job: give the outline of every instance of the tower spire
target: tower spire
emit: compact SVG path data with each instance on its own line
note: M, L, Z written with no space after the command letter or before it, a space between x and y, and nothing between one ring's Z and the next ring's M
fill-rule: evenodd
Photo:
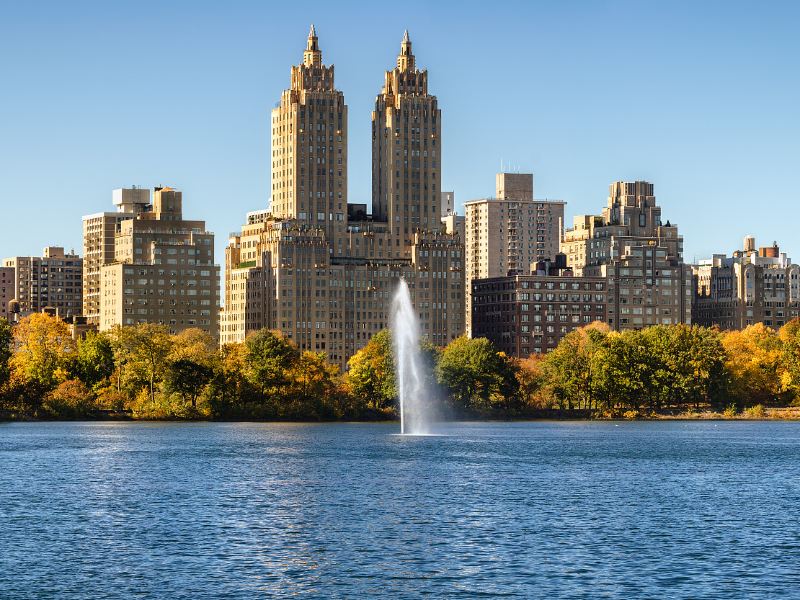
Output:
M412 45L408 31L406 28L401 44L401 50L397 62L398 68L403 71L415 69L415 59L412 50Z
M316 34L315 27L312 22L309 32L306 49L304 53L304 64L307 66L320 65L322 62L322 55L319 48L318 39Z

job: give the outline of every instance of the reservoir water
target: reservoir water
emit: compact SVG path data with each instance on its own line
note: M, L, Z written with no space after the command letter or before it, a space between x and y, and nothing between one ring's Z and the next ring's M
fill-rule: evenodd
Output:
M396 435L398 424L300 424L25 423L0 425L0 598L250 598L284 596L315 597L452 597L707 598L786 597L800 595L800 424L780 422L672 422L638 423L453 423L446 436L408 437Z

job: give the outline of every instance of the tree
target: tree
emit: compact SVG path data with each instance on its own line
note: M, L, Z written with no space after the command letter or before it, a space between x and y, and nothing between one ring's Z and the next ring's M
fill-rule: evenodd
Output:
M554 350L546 355L545 364L545 372L553 391L555 397L561 407L566 406L569 411L576 405L580 408L592 409L595 391L594 366L594 356L604 345L608 332L608 327L600 323L594 323L568 333Z
M292 414L285 415L292 417L298 416L304 418L328 418L339 416L333 402L338 394L337 383L339 372L337 367L326 362L324 353L307 351L302 353L291 369L289 376L292 383L290 396L293 406Z
M781 340L776 331L759 322L740 331L727 331L721 335L722 344L726 354L725 366L730 379L730 393L740 406L751 404L765 404L776 401L784 391L782 383L782 365L783 361Z
M266 400L267 392L272 391L277 397L279 388L283 387L287 382L287 373L299 356L299 352L296 346L279 332L266 329L262 329L250 335L245 341L246 350L244 363L246 377L260 392L262 402Z
M779 332L779 339L781 343L781 360L782 364L781 373L781 379L782 389L795 398L795 400L800 399L800 319L793 319L782 327Z
M218 356L215 342L211 335L204 331L196 328L189 328L172 337L172 348L167 360L165 382L167 390L180 394L184 404L190 403L193 410L197 409L197 399L212 379L218 362Z
M10 360L12 356L12 348L13 334L12 329L8 321L4 318L0 318L0 391L9 381L11 372L10 365Z
M438 381L448 390L451 397L462 408L479 411L485 411L499 408L507 405L508 401L516 397L518 388L514 365L504 353L498 352L491 342L485 338L470 339L464 336L454 339L443 351L436 369Z
M113 348L110 340L105 334L89 331L86 336L78 341L76 359L73 366L74 375L87 386L91 388L103 382L113 374L115 365Z
M394 357L390 330L384 329L373 336L366 345L350 358L348 365L347 380L354 396L369 407L378 410L383 410L395 404L397 396Z
M128 327L115 327L111 335L118 375L118 390L124 380L134 385L133 394L138 392L137 386L146 385L148 389L149 400L152 405L155 401L156 385L162 381L165 373L165 364L172 348L172 341L167 327L162 325L146 323Z
M62 381L66 380L70 364L76 357L76 344L66 323L57 318L44 313L34 313L22 319L13 330L13 338L16 351L11 359L11 367L24 382L37 388L45 393L53 389Z

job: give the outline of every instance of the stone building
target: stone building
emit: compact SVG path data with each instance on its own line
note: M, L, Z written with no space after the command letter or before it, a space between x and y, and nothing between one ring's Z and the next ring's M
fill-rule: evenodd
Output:
M565 206L563 201L534 199L533 174L498 173L496 177L496 197L465 202L465 249L467 329L470 330L469 320L472 313L470 301L472 280L528 273L532 263L543 260L553 260L559 251Z
M264 327L280 330L303 350L324 352L329 360L345 368L347 360L375 334L389 324L390 300L399 278L407 279L424 337L441 346L463 333L463 244L459 236L443 234L440 219L440 113L435 96L427 93L427 72L417 70L407 32L404 37L396 68L386 73L373 116L373 214L367 214L366 204L347 205L347 110L342 93L334 87L333 66L324 66L315 30L312 25L302 65L292 68L291 86L272 115L272 199L270 212L251 213L240 232L231 235L226 251L225 294L220 343L242 342L249 333Z
M139 214L150 209L150 189L134 187L113 190L112 197L116 212L103 212L85 216L82 220L83 228L83 290L82 313L88 324L99 326L101 298L100 294L101 270L103 265L115 262L115 240L118 224L123 221L133 219Z
M511 356L522 358L551 351L568 332L596 321L603 321L607 318L608 286L604 277L577 277L566 271L552 270L529 275L517 275L474 280L472 284L472 337L486 337L500 350Z
M10 321L11 317L9 310L9 306L15 295L15 269L12 267L0 267L0 317Z
M692 285L692 269L683 262L683 242L676 225L661 220L661 209L656 203L652 184L642 181L632 182L616 182L611 185L607 206L600 215L581 215L575 217L573 227L565 231L560 250L567 256L567 264L578 275L603 278L607 281L608 301L607 323L615 330L636 329L658 324L691 323Z
M737 250L730 256L717 254L693 267L695 296L693 306L693 322L707 326L717 326L723 329L742 329L752 324L759 323L778 329L792 319L800 317L800 266L793 263L785 253L781 253L778 245L756 248L755 237L746 236L742 250Z
M82 258L73 252L66 253L62 247L46 247L43 252L43 256L21 256L8 258L3 261L3 266L13 270L13 318L47 310L65 319L80 315L82 307Z
M115 194L115 199L134 197L135 210L128 211L114 224L113 259L108 258L105 231L90 230L102 244L102 254L93 246L99 257L99 329L103 330L142 323L165 324L173 334L188 328L197 328L207 331L216 338L219 333L218 317L219 301L219 266L214 264L214 234L206 230L204 221L184 220L181 192L167 187L154 189L152 206L141 189L135 194ZM107 224L113 219L84 217L84 228L88 223Z

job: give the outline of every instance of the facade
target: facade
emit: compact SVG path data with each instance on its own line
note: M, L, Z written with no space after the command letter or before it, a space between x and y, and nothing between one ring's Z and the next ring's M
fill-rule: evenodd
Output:
M123 221L132 219L142 212L150 209L150 190L138 187L114 189L111 196L117 212L104 212L83 216L83 290L82 313L88 324L99 326L101 299L100 293L101 269L103 265L115 262L115 240L118 224Z
M387 223L387 234L390 247L386 256L410 258L414 234L418 231L439 230L441 214L441 114L436 96L428 94L428 73L417 69L410 39L406 30L403 38L396 68L385 73L383 89L377 97L372 115L372 174L373 193L372 197L373 217L376 221Z
M560 273L552 271L548 274L517 275L476 280L472 282L472 337L487 337L500 350L511 356L522 358L551 351L568 332L596 321L605 321L607 314L607 281L602 277L575 277L568 270Z
M453 235L456 234L463 240L465 235L465 230L466 222L465 217L454 212L441 218L445 233Z
M695 296L693 306L693 322L706 326L717 326L723 329L741 329L759 322L777 329L791 320L800 316L800 266L792 263L785 253L781 253L777 244L756 249L755 239L751 236L746 236L742 250L737 250L729 257L719 254L693 267Z
M13 269L13 298L11 302L15 318L42 311L46 309L64 319L80 315L82 307L82 259L73 252L65 253L63 247L49 247L44 249L43 256L6 258L2 266Z
M303 350L324 352L329 360L345 368L348 359L376 333L388 326L391 298L399 278L406 279L419 314L422 333L432 342L441 346L463 333L463 243L457 235L443 234L440 219L440 113L435 96L427 94L427 72L417 70L406 32L396 68L386 73L373 116L373 215L367 214L366 204L347 205L346 107L342 93L334 87L333 67L324 66L316 34L312 26L302 66L292 68L291 88L283 93L280 106L273 113L272 179L274 183L271 211L259 213L230 238L226 251L225 301L220 338L222 344L242 342L249 333L264 327L280 330ZM317 199L327 201L325 216ZM303 120L293 121L292 115L302 115ZM305 137L313 130L313 142Z
M11 321L11 314L9 311L10 302L14 299L15 291L15 268L0 266L0 317Z
M473 280L529 273L531 264L543 260L553 260L558 252L563 224L565 202L559 201L534 199L533 174L499 173L496 178L496 197L470 201L465 204L466 303L467 319L471 318L472 311L470 302L471 284Z
M608 308L607 323L614 330L635 329L658 324L692 323L692 272L690 267L683 263L683 241L676 226L661 221L661 209L656 203L652 184L642 181L632 182L616 182L611 185L607 206L601 215L581 215L574 218L573 228L565 231L561 249L567 257L567 264L578 275L606 278L608 293Z
M214 264L214 234L205 230L205 222L183 219L182 192L167 187L154 189L152 205L143 203L144 193L133 195L143 202L135 203L143 209L119 220L114 226L113 261L103 256L99 279L99 329L103 330L142 323L155 323L167 326L172 334L188 328L199 328L216 337L218 333L219 266Z

